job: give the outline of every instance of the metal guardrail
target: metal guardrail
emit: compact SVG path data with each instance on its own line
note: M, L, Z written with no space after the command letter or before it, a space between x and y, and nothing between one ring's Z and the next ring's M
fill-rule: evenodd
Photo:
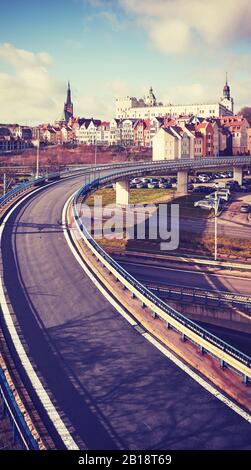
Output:
M199 304L203 303L206 304L210 303L211 305L224 306L229 305L238 307L242 307L247 313L251 313L251 297L222 291L218 292L211 290L206 290L199 288L194 287L192 288L186 286L178 285L173 284L169 286L165 285L162 285L142 280L142 281L151 291L156 292L158 296L162 296L165 298L173 296L172 298L179 300L191 298L193 300L200 300Z
M177 160L165 160L150 162L142 162L138 163L132 162L122 163L104 164L95 166L93 165L75 168L70 168L67 170L54 172L52 173L46 174L36 179L35 178L25 183L19 184L17 188L11 190L0 198L0 206L15 196L32 186L42 184L42 183L57 177L72 175L77 174L80 172L84 172L89 173L93 171L100 171L126 167L133 168L130 170L122 171L116 176L123 177L127 177L134 176L136 170L138 175L159 171L178 171L184 169L200 169L213 167L251 165L251 157L247 156L234 156L232 157L209 158L189 160L191 159ZM107 181L109 180L109 176L107 176Z
M14 429L13 430L13 437L19 436L19 441L22 448L29 450L39 450L39 446L32 434L25 420L23 415L19 409L14 396L10 387L9 386L5 376L4 372L0 367L0 394L4 402L5 409L13 422Z
M186 333L186 337L192 341L198 344L210 353L220 358L224 357L226 360L232 358L233 360L228 362L228 364L243 375L244 382L248 383L251 377L251 357L245 354L206 330L171 307L164 302L132 276L104 251L92 237L82 222L79 214L77 205L79 198L85 196L92 191L103 185L108 181L115 180L121 177L130 175L133 171L129 170L128 171L115 173L112 175L103 177L95 180L80 189L76 194L73 200L73 206L74 216L79 228L83 235L100 259L107 263L111 269L113 268L120 278L134 290L139 294L139 298L144 298L152 308L156 315L161 316L161 312L165 313L174 320L173 324L185 337L184 330ZM132 173L135 175L135 168Z

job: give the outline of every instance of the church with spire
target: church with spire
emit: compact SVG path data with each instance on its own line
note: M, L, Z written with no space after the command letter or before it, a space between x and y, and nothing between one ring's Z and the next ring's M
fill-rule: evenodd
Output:
M65 122L68 122L71 117L72 119L73 115L73 104L71 98L71 93L70 82L68 82L67 94L67 98L65 103L64 106L64 118Z
M231 95L230 87L228 83L228 76L226 72L226 82L223 89L223 96L220 101L221 104L226 108L233 113L234 113L234 101Z

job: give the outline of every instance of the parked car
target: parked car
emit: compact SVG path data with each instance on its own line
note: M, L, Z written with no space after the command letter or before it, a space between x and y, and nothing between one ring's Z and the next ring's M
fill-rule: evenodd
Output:
M193 178L192 177L190 181L192 182L190 183L200 183L200 181L198 177L194 177Z
M201 182L206 183L210 181L210 177L205 175L199 175L199 178Z
M141 182L142 181L138 178L133 178L135 179L132 179L131 183L136 184Z
M209 200L200 200L195 202L194 203L194 207L198 207L204 209L211 210L214 206L214 202Z
M159 183L159 188L164 189L170 189L172 188L172 184L167 182L162 182L164 183Z
M242 204L240 207L240 212L243 213L247 213L251 212L251 205L249 204Z
M229 201L230 197L230 194L224 191L222 192L218 191L216 194L217 194L218 199L221 199L225 201ZM207 200L208 199L216 200L215 199L215 193L211 193L211 194L206 196Z
M206 186L199 186L193 189L194 194L195 193L199 193L208 194L215 191L215 188L210 187Z
M149 178L148 181L149 183L153 183L158 184L160 180L161 179L155 178Z
M239 189L241 192L250 192L250 187L249 187L246 185L241 185Z
M243 184L247 186L251 185L251 179L247 178L243 178Z

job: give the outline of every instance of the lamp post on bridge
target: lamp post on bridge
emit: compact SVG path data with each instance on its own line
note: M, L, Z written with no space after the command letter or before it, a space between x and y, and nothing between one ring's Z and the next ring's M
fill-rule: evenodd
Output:
M39 165L40 161L39 163L40 155L40 139L36 139L38 140L34 141L34 145L35 145L37 150L36 155L36 167L35 178L37 179L39 176Z
M218 253L218 244L217 240L218 236L218 220L217 218L219 206L220 198L218 194L218 188L215 192L214 199L214 206L215 224L215 245L214 256L214 260L217 261Z
M6 185L7 187L6 180L6 173L4 173L3 178L3 194L4 198L6 194Z

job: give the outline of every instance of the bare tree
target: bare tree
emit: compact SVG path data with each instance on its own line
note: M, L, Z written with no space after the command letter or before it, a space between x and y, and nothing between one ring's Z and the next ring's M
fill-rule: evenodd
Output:
M246 118L250 126L251 126L251 107L245 106L247 107L243 107L239 112L238 115L241 115Z

